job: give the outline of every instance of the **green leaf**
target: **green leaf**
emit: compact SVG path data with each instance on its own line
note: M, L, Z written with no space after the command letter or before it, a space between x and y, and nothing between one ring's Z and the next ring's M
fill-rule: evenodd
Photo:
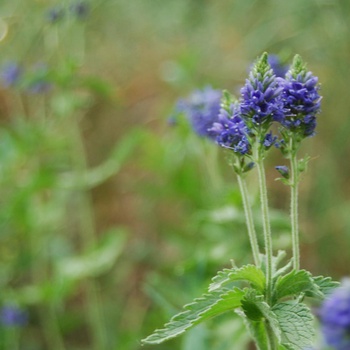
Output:
M142 343L149 344L158 344L178 336L182 334L189 329L207 319L218 315L224 312L233 310L241 305L241 300L244 294L242 290L236 288L232 290L217 291L207 294L205 294L201 297L194 300L194 302L185 306L186 311L180 313L174 316L165 326L165 328L157 330L152 334L143 340Z
M309 308L305 305L300 303L296 303L292 301L279 303L273 306L272 310L277 317L282 334L282 345L289 350L303 350L308 347L312 346L315 334L313 323L313 317Z
M264 300L264 295L258 295L254 289L245 289L245 295L242 300L242 308L246 314L247 318L253 321L259 321L263 318L267 320L276 336L279 341L281 340L281 332L278 321L276 315L272 312L270 307Z
M69 174L63 175L61 180L60 187L64 188L85 189L93 188L99 185L118 172L123 164L130 156L137 145L140 141L142 134L139 130L133 130L121 139L115 146L109 157L100 165L83 173Z
M239 281L241 280L250 282L259 292L263 293L265 289L265 278L264 274L261 269L254 265L246 265L241 268L224 269L224 270L219 272L213 279L209 287L209 292L217 289L231 282L235 281Z
M97 247L81 256L76 256L63 259L57 263L56 269L58 278L62 278L65 280L72 280L72 281L90 277L95 277L108 271L112 267L120 253L121 253L126 241L126 232L121 229L113 229L106 233L102 240Z
M312 277L314 283L322 294L323 298L331 294L334 289L338 287L340 283L336 281L333 281L330 277L318 276L316 277ZM305 294L306 296L316 298L320 298L320 294L318 293L314 293L313 289L312 291L307 291Z
M275 302L279 300L284 297L297 295L309 291L316 294L320 295L320 291L318 289L315 285L310 273L305 270L293 270L286 275L281 276L277 279L273 296L273 299Z

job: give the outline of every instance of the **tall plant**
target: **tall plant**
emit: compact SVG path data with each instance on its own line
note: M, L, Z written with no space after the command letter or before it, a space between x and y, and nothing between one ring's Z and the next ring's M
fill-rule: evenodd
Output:
M320 101L318 79L306 67L299 55L296 55L290 68L284 77L276 77L268 61L268 56L265 52L254 64L238 100L226 91L222 92L221 109L214 108L218 95L217 91L208 89L196 93L196 98L188 101L183 108L190 118L195 131L201 130L200 135L215 139L217 144L228 150L231 164L236 175L241 192L254 263L239 267L235 266L221 271L214 277L206 293L186 306L184 311L174 316L166 325L143 340L143 344L158 344L180 335L201 322L227 311L233 311L242 318L256 345L259 350L301 350L312 346L314 335L313 317L310 308L304 301L310 298L322 300L337 284L328 277L315 276L300 267L298 220L298 186L301 173L305 170L308 158L298 159L297 155L301 142L307 137L314 135L316 124L316 117L320 110ZM292 260L283 263L286 254L283 250L275 254L273 249L264 161L268 152L274 144L280 150L284 157L290 161L290 166L277 166L276 168L282 176L281 180L291 188L291 205L290 209L292 246ZM259 246L245 179L246 175L255 167L258 173L263 229L263 250ZM281 138L272 135L271 128L273 124L277 124Z

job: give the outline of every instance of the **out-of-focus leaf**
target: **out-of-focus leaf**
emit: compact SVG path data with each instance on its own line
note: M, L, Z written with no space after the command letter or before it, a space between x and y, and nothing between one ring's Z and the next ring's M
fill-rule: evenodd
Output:
M125 245L127 233L121 229L114 229L107 233L106 233L102 240L96 248L90 252L78 257L73 257L67 258L57 263L57 275L63 279L74 280L79 280L85 278L98 276L106 272L111 268L122 251Z
M141 140L142 134L139 130L132 130L117 143L108 159L100 165L81 174L66 174L61 176L60 187L64 188L85 189L94 188L108 179L119 171L123 163L124 163Z

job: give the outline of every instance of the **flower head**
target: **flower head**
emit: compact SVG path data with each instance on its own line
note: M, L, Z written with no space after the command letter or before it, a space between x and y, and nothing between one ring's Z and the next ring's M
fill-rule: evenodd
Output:
M0 312L0 319L2 324L6 326L22 326L26 324L28 320L28 316L26 312L16 306L10 305L6 305L4 306L3 306Z
M18 63L14 63L16 62L12 62L7 64L3 67L1 74L2 80L5 87L11 87L17 84L19 81L22 75L22 70Z
M249 140L249 130L244 120L240 115L239 103L234 103L232 97L226 92L224 92L222 107L219 114L217 122L214 122L213 126L209 131L216 136L216 142L224 148L233 150L236 154L241 155L247 154L250 150L251 146Z
M210 87L207 87L202 90L197 90L190 95L188 99L180 100L176 108L177 112L181 112L185 114L190 122L192 127L196 133L200 136L204 137L208 137L214 139L216 135L212 131L208 131L213 127L213 123L218 120L218 116L220 109L220 102L222 93L220 90L216 90Z
M320 311L320 314L322 326L322 330L326 343L331 346L336 350L350 350L350 280L344 280L342 286L338 288L330 295L329 299L325 300Z
M289 70L283 83L283 89L282 98L285 108L286 113L284 118L281 120L281 124L287 129L297 133L302 137L314 136L316 124L316 116L320 110L320 102L321 98L318 92L319 91L318 78L312 75L312 73L307 71L305 65L298 54L296 55L290 70Z
M268 62L268 56L265 52L256 62L251 71L245 85L241 90L240 109L241 114L252 127L264 125L269 126L274 121L280 121L283 117L283 105L280 99L280 96L283 89L279 85L273 72Z

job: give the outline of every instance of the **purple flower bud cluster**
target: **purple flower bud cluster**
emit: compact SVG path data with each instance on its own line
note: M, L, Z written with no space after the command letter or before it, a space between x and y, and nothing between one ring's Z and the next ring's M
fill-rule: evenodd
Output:
M342 287L337 288L323 304L320 311L320 315L322 326L322 331L327 345L331 346L336 350L350 350L350 280L343 281Z
M320 102L321 98L319 94L318 77L313 76L311 72L302 71L302 72L294 75L291 69L287 74L284 83L284 87L282 97L287 112L281 123L284 127L292 131L298 132L303 137L313 136L316 125L316 114L318 114L320 110Z
M220 104L222 93L220 90L216 90L210 87L207 87L202 90L197 90L192 93L189 98L178 102L176 110L179 113L184 113L187 117L194 131L200 136L214 139L216 135L210 130L215 122L218 120L218 116L220 109Z
M232 149L236 153L243 155L249 152L250 148L250 144L248 138L249 129L244 121L241 117L239 113L239 104L231 104L228 110L223 108L221 109L218 117L218 121L213 123L213 127L209 129L216 137L216 142L221 146L225 148Z
M298 141L306 137L314 135L316 124L316 116L320 109L320 101L318 79L308 72L300 57L296 56L291 67L284 78L276 76L269 63L273 59L265 53L257 61L253 67L245 84L241 90L240 100L236 101L227 93L222 93L209 87L203 90L196 91L186 100L180 101L177 110L185 113L188 117L194 130L198 135L211 138L221 146L232 150L239 155L249 154L252 148L250 143L255 142L262 144L265 151L274 145L285 152L291 135L295 135ZM282 126L281 131L282 139L278 140L269 130L270 126L275 122ZM222 105L220 110L220 100L222 96ZM285 65L282 72L286 71Z
M269 124L273 121L281 121L284 115L284 107L280 96L283 90L283 87L279 85L267 60L268 56L264 54L251 71L245 85L241 90L240 112L245 119L252 122L252 127L264 124Z

